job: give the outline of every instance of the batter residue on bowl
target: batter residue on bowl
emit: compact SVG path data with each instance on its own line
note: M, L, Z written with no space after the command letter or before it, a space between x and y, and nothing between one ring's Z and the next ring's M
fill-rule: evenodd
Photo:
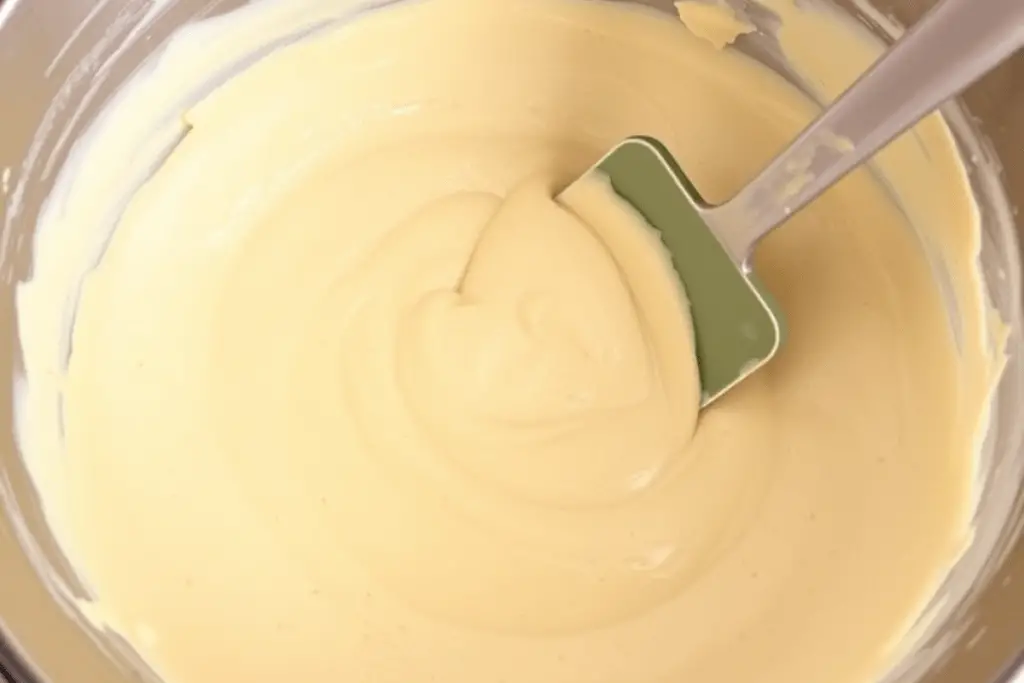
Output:
M349 2L306 1L263 5L183 32L149 71L126 88L79 152L79 169L40 227L34 277L18 293L27 378L19 413L21 442L57 537L94 594L91 617L126 638L168 683L308 681L484 683L862 683L883 672L969 536L977 432L997 364L989 352L974 258L977 230L969 189L942 120L928 120L908 146L892 148L882 165L903 208L868 171L856 173L766 240L755 267L788 315L789 339L777 359L700 416L685 298L656 238L633 218L600 227L549 198L612 146L631 134L651 134L668 144L707 198L725 200L810 120L816 109L792 86L732 48L717 49L672 18L623 5L564 0L427 0L383 8L317 31L224 78L232 58L352 7ZM956 340L923 243L946 260L965 325ZM182 112L188 131L146 181L161 150L173 144ZM595 186L575 203L613 212Z

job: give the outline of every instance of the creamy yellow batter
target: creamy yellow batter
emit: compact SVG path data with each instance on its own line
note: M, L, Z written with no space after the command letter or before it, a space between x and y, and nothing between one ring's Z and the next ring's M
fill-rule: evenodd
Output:
M642 132L665 141L708 199L724 201L812 117L815 108L789 85L740 53L694 36L678 20L625 6L566 0L425 0L382 10L283 47L226 80L184 113L190 131L145 184L131 191L158 149L170 142L185 95L239 54L347 6L314 1L261 9L195 30L111 107L106 126L82 152L84 170L42 229L33 280L18 293L27 380L19 415L22 444L58 538L94 594L89 617L124 636L169 683L295 680L500 683L855 683L880 675L906 645L906 634L969 539L976 436L995 369L974 262L978 233L968 187L946 128L937 117L883 155L880 166L903 207L867 171L855 174L762 243L755 267L788 316L790 335L778 358L698 417L696 373L684 296L655 236L595 184L557 204L550 198L621 138ZM875 53L836 38L842 70L812 64L808 83L830 96ZM962 326L955 337L932 267L949 272ZM124 198L129 201L95 270L106 228ZM808 19L779 1L787 31ZM798 60L804 44L787 39L782 46ZM69 349L59 344L75 310Z

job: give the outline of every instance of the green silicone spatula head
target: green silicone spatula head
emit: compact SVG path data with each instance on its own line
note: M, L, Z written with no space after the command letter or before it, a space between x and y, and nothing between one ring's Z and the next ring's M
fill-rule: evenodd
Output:
M603 158L591 171L607 178L615 192L638 212L661 236L684 286L690 306L702 393L701 405L705 406L768 361L780 346L784 330L781 312L768 293L755 278L738 266L700 215L702 202L693 185L666 149L651 138L631 138L622 143Z
M1024 3L1020 0L942 0L734 198L719 206L708 206L665 147L651 138L630 138L606 155L590 172L605 175L615 191L660 233L689 298L704 407L767 362L783 344L784 328L782 312L751 271L750 256L759 240L912 125L1024 46Z

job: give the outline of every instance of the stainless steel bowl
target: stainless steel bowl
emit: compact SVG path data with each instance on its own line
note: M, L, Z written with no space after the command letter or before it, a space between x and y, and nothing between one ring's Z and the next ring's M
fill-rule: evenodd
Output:
M970 590L959 598L921 645L889 678L900 683L1005 683L1024 673L1024 449L1020 439L1024 422L1024 367L1021 363L1021 294L1019 236L1024 235L1024 216L1013 209L1024 204L1024 53L990 75L945 112L968 164L983 217L984 237L981 259L990 295L1005 319L1015 326L1011 358L993 410L986 485L981 497L975 547L955 572L972 578ZM20 360L14 317L14 283L30 274L32 237L37 215L74 143L114 91L181 23L231 10L240 0L0 0L0 277L0 359L0 385L10 387ZM74 593L76 586L41 518L34 493L18 458L12 434L12 392L0 392L0 672L16 683L74 683L134 681L148 673L123 644L83 625L65 602L53 597L53 581L61 581ZM875 12L860 1L836 0L836 5L881 39L891 39L894 24L909 25L933 4L935 0L878 0ZM32 567L46 561L56 571L45 581ZM668 10L669 0L637 0Z

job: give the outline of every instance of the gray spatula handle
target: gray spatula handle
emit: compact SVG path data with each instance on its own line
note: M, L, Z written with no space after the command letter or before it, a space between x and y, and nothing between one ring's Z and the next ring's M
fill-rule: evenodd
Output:
M705 208L702 214L737 264L746 266L758 240L870 157L891 140L974 82L1024 45L1024 0L942 0L880 58L873 66L734 198L723 205Z

